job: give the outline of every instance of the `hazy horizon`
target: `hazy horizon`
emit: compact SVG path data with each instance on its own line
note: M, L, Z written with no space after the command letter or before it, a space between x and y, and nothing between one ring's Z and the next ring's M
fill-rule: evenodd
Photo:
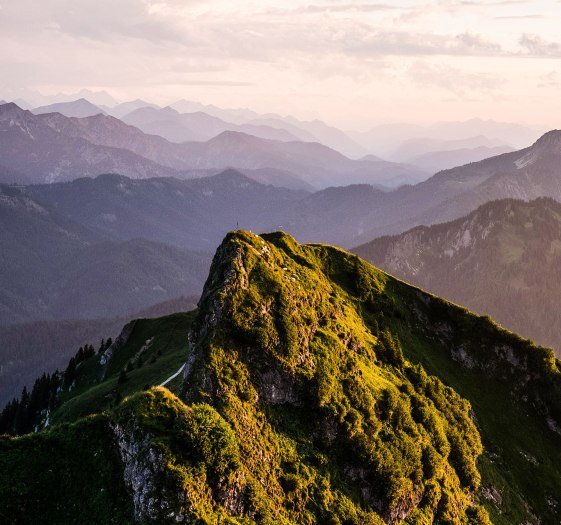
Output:
M556 36L561 20L560 1L507 0L490 2L447 0L424 3L405 0L389 3L323 1L311 3L294 0L277 7L274 2L143 1L123 0L109 3L87 0L78 4L51 0L39 3L27 0L0 3L3 78L0 82L0 99L32 99L37 91L44 95L78 92L85 87L93 91L105 91L118 102L139 98L165 105L181 98L228 108L246 107L261 113L290 114L300 118L318 118L346 129L365 130L380 124L402 122L423 124L477 118L555 128L559 102L561 43Z

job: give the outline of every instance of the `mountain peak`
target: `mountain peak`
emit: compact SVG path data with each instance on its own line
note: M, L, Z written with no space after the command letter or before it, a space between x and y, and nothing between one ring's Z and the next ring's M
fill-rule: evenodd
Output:
M256 143L269 142L267 140L242 132L237 131L225 130L209 140L208 143L219 143L232 145L241 144L251 144Z
M77 522L87 512L92 522L107 523L107 514L121 522L171 523L204 521L211 523L333 523L395 525L402 523L442 523L490 525L489 514L506 517L504 523L559 523L559 510L549 502L559 491L559 395L561 378L552 353L502 329L486 317L480 317L385 274L348 252L326 245L301 245L282 231L259 236L242 229L228 234L217 250L197 312L153 320L142 319L128 323L114 345L75 370L77 390L65 385L65 401L49 413L49 428L25 439L1 438L0 500L4 515L18 519L22 510L47 522ZM83 480L84 465L95 472L102 463L101 474ZM536 490L536 466L539 470L540 482L548 491ZM127 397L117 406L112 393L116 391ZM25 480L31 475L42 481L26 487ZM75 420L104 409L102 416ZM71 481L59 487L55 481L63 477ZM65 504L81 497L80 505ZM66 421L76 425L53 426Z
M37 115L47 113L57 112L69 117L79 117L77 118L85 117L105 112L100 108L84 98L79 98L79 99L67 102L57 103L39 107L34 109L33 113Z
M219 181L224 182L233 182L237 183L241 182L254 184L258 184L255 180L248 177L237 170L232 168L229 168L217 174L207 178L207 180Z
M532 149L536 149L545 150L551 153L560 154L561 152L561 130L554 129L548 132L543 135L536 141L532 147Z
M13 102L8 102L0 105L0 119L4 120L10 118L20 117L28 112L23 109Z
M319 483L328 483L330 492L337 495L341 489L340 480L360 490L366 512L357 516L356 523L400 523L414 512L423 512L422 491L406 479L398 465L407 465L422 480L422 469L407 455L398 421L402 417L416 427L405 404L399 418L391 419L384 415L381 399L407 391L408 373L397 340L387 332L371 331L359 310L362 292L371 294L372 306L384 300L387 277L355 256L336 248L323 245L302 245L284 231L258 236L243 229L228 234L217 251L190 335L191 344L184 377L184 392L189 402L210 402L225 414L239 441L241 455L252 463L264 444L283 436L291 436L289 428L308 429L316 438L310 440L308 453L312 456L323 449L328 456L337 449L341 464L330 463L338 473ZM452 459L444 459L443 471L450 472L449 485L460 506L452 511L459 523L471 503L467 497L470 481ZM475 461L481 451L476 428L469 416L469 407L455 393L452 400L466 432L475 439L468 444L466 435L461 437L468 462ZM273 452L259 462L264 484L278 483L273 477L285 459ZM432 438L420 424L412 433L416 438L415 447L431 458ZM278 409L289 415L264 433L262 420ZM435 420L446 427L448 415L445 409L432 411ZM298 458L309 469L321 480L324 473L305 460ZM428 407L431 402L421 394L418 402ZM434 381L435 391L444 392L445 386ZM388 458L387 468L381 468L381 457ZM388 489L395 486L403 487L399 494ZM468 512L483 512L473 507ZM384 438L379 435L383 424Z
M358 515L355 523L400 523L414 515L431 515L429 522L440 522L446 511L451 522L467 522L466 516L478 515L477 524L489 523L482 508L468 508L473 500L468 494L479 484L478 459L481 449L470 406L454 393L450 400L462 422L455 420L454 429L464 429L458 434L448 426L451 416L439 401L442 392L453 392L404 358L413 348L400 344L397 325L410 326L414 338L442 322L455 335L434 344L448 347L457 335L459 349L469 370L512 369L507 357L498 358L492 349L503 343L522 361L531 354L550 355L549 351L530 348L492 323L399 282L345 251L325 245L301 245L283 231L259 236L242 230L229 233L217 251L189 337L190 344L184 372L184 395L188 402L206 402L217 408L234 430L240 445L240 455L258 468L264 486L275 484L274 474L286 460L274 451L287 448L292 437L307 429L314 437L307 442L309 457L323 450L337 474L330 477L329 493L338 494L338 479L360 491L362 504L372 516ZM447 472L444 478L424 476L421 469L409 479L402 472L415 472L414 460L405 450L418 450L419 457L439 457L439 472ZM426 490L436 484L458 505L442 507L429 503ZM321 479L323 472L295 454L290 472L313 472L309 479ZM429 435L442 423L453 450L443 448L433 456L434 437ZM436 425L423 426L413 406L440 407L431 413ZM276 443L277 433L288 445L270 447L271 453L253 462L265 443ZM401 448L408 439L400 429L400 419L410 422L411 448ZM270 427L263 424L269 414L281 414ZM384 407L388 406L401 407L388 419ZM403 393L414 392L415 403L408 404ZM473 335L475 330L489 339L482 344ZM527 374L525 363L516 373ZM437 397L429 399L432 386ZM331 454L336 449L339 463ZM399 485L400 491L388 490ZM456 461L458 451L463 460Z
M515 165L519 169L525 168L539 162L544 156L555 155L561 155L561 131L557 130L552 130L543 135L529 148L525 150L523 155L515 161Z

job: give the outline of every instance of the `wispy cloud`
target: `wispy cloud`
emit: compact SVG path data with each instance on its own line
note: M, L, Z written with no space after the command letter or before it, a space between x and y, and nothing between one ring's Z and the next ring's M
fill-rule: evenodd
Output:
M440 64L432 65L422 61L417 61L408 70L408 75L415 84L419 86L433 85L448 92L452 93L460 97L465 97L475 93L480 94L493 92L500 88L506 81L502 76L494 74L465 72L453 66Z
M127 0L15 0L2 3L0 14L0 99L2 86L15 90L27 87L51 91L83 87L105 88L121 98L152 97L158 99L189 97L212 103L278 105L271 110L284 112L284 108L296 106L330 115L356 111L357 119L375 115L381 106L367 101L394 101L399 108L406 101L423 99L437 105L444 99L484 100L494 112L497 93L508 87L513 99L522 97L540 100L556 95L553 80L541 79L537 88L536 80L557 69L561 51L557 29L561 26L561 11L557 0L545 0L538 11L535 2L522 0L286 0L282 3L277 0ZM361 110L340 100L361 99Z
M550 71L549 73L544 75L540 76L539 81L537 85L538 88L545 88L545 89L561 87L561 76L555 71Z
M496 16L492 18L495 20L513 21L528 20L535 20L544 19L545 17L544 15L536 14L527 14L525 15L520 15L500 16Z
M538 57L550 57L561 58L561 43L554 41L548 41L537 35L524 34L520 39L520 44L523 49L529 56Z

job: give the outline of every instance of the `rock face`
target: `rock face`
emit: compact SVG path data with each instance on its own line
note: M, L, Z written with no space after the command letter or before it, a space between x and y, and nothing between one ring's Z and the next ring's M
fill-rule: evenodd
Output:
M166 466L164 454L151 445L153 437L147 433L143 435L140 429L126 430L119 424L114 424L112 428L117 439L121 459L124 465L124 483L131 492L134 509L134 519L139 523L152 522L159 522L171 519L181 523L186 518L180 511L183 502L177 500L177 494L170 494L162 488L161 479Z
M126 324L123 328L120 333L110 347L105 350L100 356L100 364L106 366L110 360L115 352L119 350L129 339L131 335L134 330L136 324L136 320L132 320Z
M418 389L418 403L446 428L452 423L446 409L431 409L445 386L405 362L398 337L380 323L375 332L362 316L361 303L373 312L384 307L385 278L351 255L326 246L301 246L286 234L254 235L245 231L228 235L216 254L189 338L189 353L184 378L184 397L191 403L207 402L213 405L232 428L240 446L240 460L249 478L258 479L269 509L291 522L300 522L308 512L320 523L323 516L360 523L398 523L411 516L440 516L436 500L427 503L428 491L450 491L456 508L443 511L461 515L481 512L465 494L480 481L474 462L481 449L478 433L469 416L469 406L455 395L449 400L466 427L454 445L433 446L439 439L429 427L414 419L412 406L402 393ZM440 458L433 467L449 472L443 480L429 479L421 466L423 456ZM308 459L299 454L298 435L307 436ZM449 457L449 446L464 458L461 467ZM248 506L258 518L262 515L256 500L250 496ZM344 500L353 507L351 516L342 509ZM358 496L351 497L343 487L351 486ZM411 427L397 438L401 424ZM389 406L399 407L393 417L387 411ZM332 503L320 502L329 492ZM408 457L409 445L418 450ZM424 391L430 383L433 394Z
M239 458L239 445L230 427L215 410L207 405L186 406L165 388L157 387L146 393L128 398L119 408L111 426L117 442L120 457L123 464L124 482L131 495L134 511L134 521L140 523L198 523L202 520L214 522L229 514L250 517L255 514L248 506L248 473L244 471Z

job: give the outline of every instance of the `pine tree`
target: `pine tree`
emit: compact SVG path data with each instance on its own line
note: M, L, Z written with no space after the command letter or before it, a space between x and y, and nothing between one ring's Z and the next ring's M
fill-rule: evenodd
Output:
M5 433L13 435L15 433L14 428L15 415L18 409L19 405L19 400L15 399L8 403L2 412L0 416L0 435Z
M29 395L26 387L24 386L17 409L14 419L14 432L18 435L23 434L27 432L29 427L28 409L29 399Z
M69 388L72 384L76 377L76 360L73 356L69 362L68 366L64 373L64 387Z
M126 371L123 368L123 371L122 369L118 378L118 384L122 384L128 381L128 379Z

